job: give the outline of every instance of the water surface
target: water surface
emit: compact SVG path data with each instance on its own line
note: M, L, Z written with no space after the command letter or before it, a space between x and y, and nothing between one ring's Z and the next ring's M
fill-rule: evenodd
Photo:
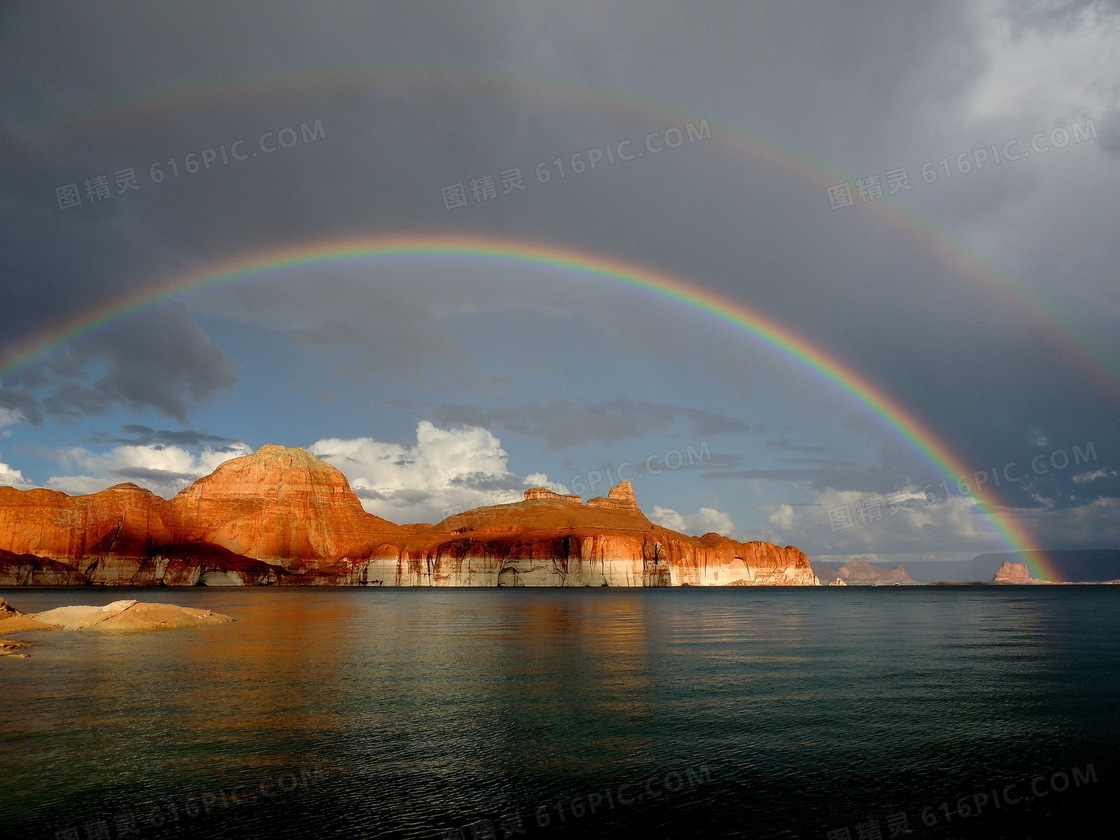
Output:
M858 588L807 589L539 590L323 589L2 590L0 596L27 612L76 603L101 604L124 597L214 609L238 620L218 627L122 636L58 632L19 635L36 643L29 660L0 659L0 820L6 835L51 838L438 837L608 837L628 827L650 837L828 837L831 832L876 824L884 838L905 818L908 838L1076 837L1093 814L1109 814L1120 784L1120 587Z

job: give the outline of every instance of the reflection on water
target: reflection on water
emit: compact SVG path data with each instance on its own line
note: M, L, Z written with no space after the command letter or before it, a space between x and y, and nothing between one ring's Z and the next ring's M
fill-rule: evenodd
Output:
M170 837L438 837L447 830L538 835L609 836L626 825L663 837L816 837L861 823L908 813L917 837L1050 837L1056 824L1068 828L1116 795L1120 738L1120 589L1072 587L1059 589L583 590L150 590L128 596L209 608L238 618L232 625L141 635L30 634L32 659L1 661L0 821L17 837L95 836ZM921 808L1032 775L1087 765L1095 765L1095 783L997 812L930 826L920 822ZM116 600L118 591L5 591L0 595L25 611ZM704 783L668 791L663 782L701 768ZM639 792L648 779L660 779L640 802L616 802L619 789ZM587 812L586 799L609 791L611 805ZM579 818L564 808L571 796L585 798Z

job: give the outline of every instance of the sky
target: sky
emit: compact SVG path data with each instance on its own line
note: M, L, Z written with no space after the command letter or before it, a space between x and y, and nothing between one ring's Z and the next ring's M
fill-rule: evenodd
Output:
M1120 187L1120 4L1104 2L729 3L414 2L196 2L183 4L6 2L0 18L0 484L84 494L129 480L169 497L223 462L269 443L306 447L344 472L369 511L397 522L435 522L458 510L515 500L531 485L596 497L625 477L650 519L679 530L796 545L814 559L961 559L1009 548L1008 527L1042 549L1120 547L1120 296L1116 198ZM858 376L952 456L938 461L913 442L914 427L843 384ZM487 241L491 252L423 247L389 256L361 243ZM289 265L278 253L318 254ZM828 362L813 367L793 344Z

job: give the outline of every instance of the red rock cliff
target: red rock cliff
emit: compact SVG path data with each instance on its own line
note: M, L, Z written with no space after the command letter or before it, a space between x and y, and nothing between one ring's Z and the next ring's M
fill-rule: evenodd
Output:
M230 460L174 497L169 505L180 528L180 539L214 543L241 555L268 561L279 561L292 568L310 567L351 554L371 542L401 533L401 527L366 512L343 473L303 449L266 445L251 455Z
M268 445L253 454L226 462L168 502L134 485L121 485L93 495L72 497L50 491L0 488L0 582L6 585L78 583L133 584L310 584L501 586L819 585L806 557L798 549L759 542L742 543L713 534L693 538L651 523L640 510L628 481L586 504L578 497L533 487L519 503L482 508L449 518L436 525L399 526L366 512L342 473L304 450Z

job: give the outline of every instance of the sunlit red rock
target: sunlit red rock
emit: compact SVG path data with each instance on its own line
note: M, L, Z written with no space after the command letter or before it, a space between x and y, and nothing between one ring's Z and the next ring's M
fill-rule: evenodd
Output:
M759 542L742 543L714 534L692 537L655 525L639 510L629 481L614 487L606 497L588 500L536 487L526 491L524 501L482 508L453 516L435 525L400 526L365 512L343 473L301 449L266 446L254 454L229 461L167 502L134 485L121 485L99 493L75 497L49 491L0 488L0 582L9 585L37 584L230 585L540 586L820 585L805 556L798 549Z
M241 555L267 561L278 561L290 568L310 567L351 554L382 536L400 533L401 527L365 512L342 472L303 449L266 445L252 455L230 460L177 495L168 503L180 528L180 542L199 541L215 544Z

